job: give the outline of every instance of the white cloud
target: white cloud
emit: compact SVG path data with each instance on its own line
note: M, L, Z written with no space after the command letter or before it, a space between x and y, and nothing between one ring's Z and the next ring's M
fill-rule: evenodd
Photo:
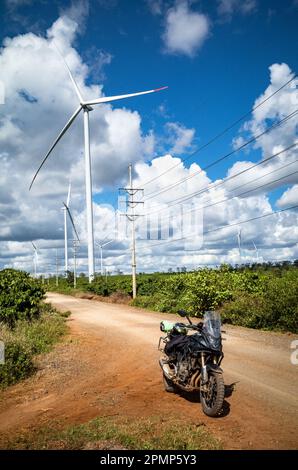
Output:
M252 13L257 10L257 0L218 0L218 4L217 9L218 13L222 19L229 22L234 14L239 13L243 15L247 15Z
M163 36L166 52L170 54L183 54L191 57L195 55L198 50L204 43L208 36L210 27L210 23L206 15L192 11L190 7L189 2L186 0L179 2L173 7L168 10L166 16L166 20L165 31Z
M298 204L298 184L296 184L289 188L287 189L278 200L277 202L277 206L282 208L285 207L289 207Z
M168 134L168 138L166 139L166 143L171 146L168 153L175 154L181 154L186 152L192 150L192 145L195 134L195 128L187 128L183 125L179 123L175 122L168 122L165 127Z
M71 0L71 2L68 8L62 8L60 14L61 17L66 17L70 19L76 23L78 25L80 25L80 32L83 32L85 30L85 26L86 20L89 14L89 0Z

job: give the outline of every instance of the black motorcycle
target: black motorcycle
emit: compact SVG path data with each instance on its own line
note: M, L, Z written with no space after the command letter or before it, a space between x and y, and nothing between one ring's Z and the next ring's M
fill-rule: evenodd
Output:
M167 335L160 338L158 348L164 355L159 361L163 374L163 380L166 392L175 392L179 389L188 392L199 392L202 408L205 414L212 417L216 416L221 412L223 404L225 391L223 375L223 371L220 366L224 356L222 351L221 322L219 314L212 311L205 312L203 321L197 324L193 324L184 310L179 311L180 316L187 318L189 324L162 321L159 329ZM160 343L164 343L162 348Z

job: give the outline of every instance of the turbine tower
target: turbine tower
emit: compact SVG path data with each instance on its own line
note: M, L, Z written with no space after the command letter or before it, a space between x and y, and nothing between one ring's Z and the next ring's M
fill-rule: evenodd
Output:
M62 58L68 71L69 76L79 101L79 105L74 112L44 157L31 182L29 190L30 190L40 170L55 147L73 123L81 111L83 111L84 131L85 168L86 203L87 223L88 256L88 265L89 283L94 279L94 243L93 220L92 195L92 180L91 169L90 146L89 119L89 112L93 110L92 106L136 96L157 92L168 87L165 87L129 94L98 98L85 101L82 96L75 80L66 62L56 46L55 46Z
M70 200L71 186L71 182L69 182L68 192L66 204L63 205L62 209L64 213L64 233L65 253L65 274L67 274L68 268L68 242L67 223L67 207L69 210Z

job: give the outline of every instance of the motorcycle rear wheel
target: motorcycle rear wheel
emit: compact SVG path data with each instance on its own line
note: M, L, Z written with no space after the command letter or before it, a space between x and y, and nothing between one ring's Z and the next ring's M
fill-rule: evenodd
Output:
M222 374L211 372L209 374L209 379L206 385L207 391L200 390L200 398L203 411L207 416L213 417L219 414L222 409L224 400L225 390L224 382Z

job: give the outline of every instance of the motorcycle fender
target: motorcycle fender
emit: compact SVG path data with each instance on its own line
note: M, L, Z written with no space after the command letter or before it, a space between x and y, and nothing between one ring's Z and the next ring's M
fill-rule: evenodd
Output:
M207 371L212 370L214 373L223 374L223 369L217 365L215 364L208 364L206 365L207 367Z

